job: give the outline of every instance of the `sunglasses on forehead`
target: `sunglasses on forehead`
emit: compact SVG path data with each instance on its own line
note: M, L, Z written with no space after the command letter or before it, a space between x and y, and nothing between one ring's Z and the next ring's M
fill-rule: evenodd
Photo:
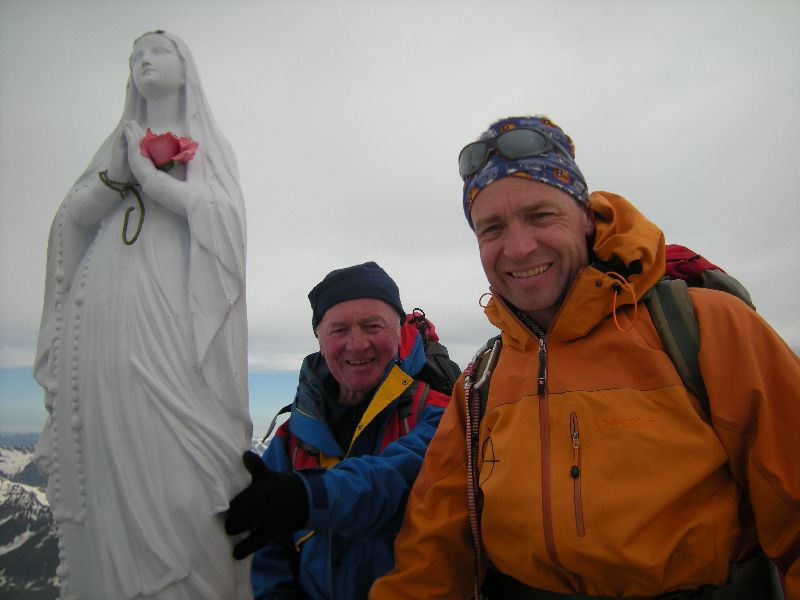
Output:
M571 159L570 153L557 142L538 130L532 129L517 128L504 132L493 138L468 144L461 151L458 159L460 176L464 179L471 177L484 167L490 156L492 150L496 150L504 158L512 160L531 157L558 149Z

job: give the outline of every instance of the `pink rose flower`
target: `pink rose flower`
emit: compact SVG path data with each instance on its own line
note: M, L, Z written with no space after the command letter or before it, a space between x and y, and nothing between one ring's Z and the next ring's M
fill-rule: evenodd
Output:
M199 143L187 137L177 137L171 132L160 134L153 134L150 128L147 128L145 137L140 141L140 151L143 156L150 158L156 167L161 170L166 171L173 167L176 161L186 163L193 158L198 147Z

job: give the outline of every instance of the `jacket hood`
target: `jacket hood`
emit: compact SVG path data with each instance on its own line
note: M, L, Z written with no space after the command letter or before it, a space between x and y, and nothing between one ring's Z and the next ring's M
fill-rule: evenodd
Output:
M622 307L635 304L665 274L665 245L663 232L626 200L618 195L606 192L593 192L589 198L589 206L595 226L595 234L589 264L578 273L566 297L547 334L551 338L569 340L584 336L603 320ZM501 297L493 295L486 306L485 312L490 321L523 347L532 340L531 333L514 314L510 307Z

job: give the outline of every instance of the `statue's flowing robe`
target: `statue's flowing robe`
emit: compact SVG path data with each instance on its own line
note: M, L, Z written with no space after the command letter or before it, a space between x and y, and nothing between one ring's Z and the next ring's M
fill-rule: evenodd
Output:
M95 173L108 164L109 142L104 145L59 209L50 231L44 307L33 375L44 388L49 417L40 439L37 455L49 473L48 496L60 533L60 572L63 596L85 598L132 598L152 595L158 598L250 598L247 564L233 562L231 541L223 530L223 514L230 499L250 480L241 463L241 453L251 445L252 430L247 399L244 209L232 155L206 110L193 65L179 39L176 43L187 66L188 134L201 144L196 156L186 167L186 215L178 215L156 201L174 181L160 172L140 192L146 213L138 239L129 246L122 242L124 212L137 203L131 193L113 203L98 223L79 226L70 215L70 203L109 191L98 187ZM138 207L131 215L127 236L131 237L139 216ZM133 86L129 82L129 107Z

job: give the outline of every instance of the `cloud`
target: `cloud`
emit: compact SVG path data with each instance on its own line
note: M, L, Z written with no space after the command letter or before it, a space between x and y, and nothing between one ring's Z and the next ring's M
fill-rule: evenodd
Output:
M691 246L733 273L749 287L762 315L796 348L800 346L800 329L792 301L800 292L794 227L800 215L795 191L800 188L800 81L796 76L800 44L794 25L800 16L798 3L771 3L769 11L756 4L720 2L546 2L444 3L418 2L210 2L64 3L43 1L0 4L0 77L11 84L0 88L0 366L32 361L41 306L47 233L56 208L121 114L130 45L143 32L160 26L182 36L194 53L214 115L236 150L248 215L248 300L251 368L269 370L296 369L303 354L315 350L306 293L331 269L374 258L398 280L405 305L423 307L462 366L493 332L477 303L486 288L473 239L461 212L461 189L455 165L458 150L498 116L543 111L562 125L576 141L579 161L592 188L615 191L631 199L676 242Z

